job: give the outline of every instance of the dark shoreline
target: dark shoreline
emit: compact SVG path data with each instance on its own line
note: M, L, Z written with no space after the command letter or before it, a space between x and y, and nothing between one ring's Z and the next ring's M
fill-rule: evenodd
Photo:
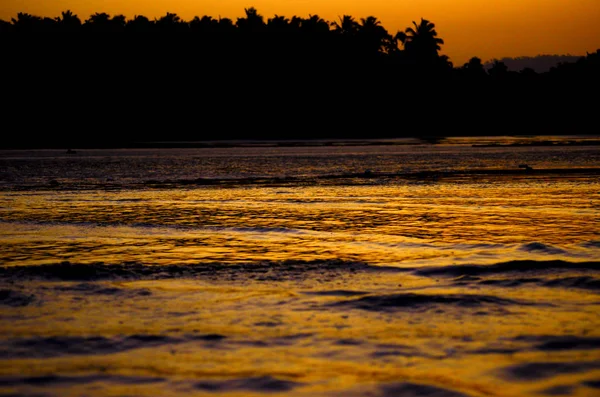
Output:
M529 142L518 142L506 144L498 144L494 143L486 144L473 144L472 147L529 147L542 146L546 147L563 146L595 146L600 145L600 140L592 140L590 141L577 141L557 142L551 141Z
M420 138L407 138L372 140L351 139L347 140L340 139L330 140L295 140L291 141L277 140L251 141L229 141L183 142L142 142L136 143L138 148L217 148L240 147L334 147L357 146L403 146L444 143L445 137ZM565 146L593 146L600 145L600 139L595 140L569 140L565 142L548 140L524 142L471 144L472 147L496 147ZM475 139L478 137L471 137Z
M78 154L77 150L94 149L174 149L197 148L246 148L310 147L341 147L364 146L404 146L448 144L462 144L474 147L486 148L491 147L555 147L578 146L600 146L600 140L597 135L574 134L570 135L549 136L545 135L517 135L495 136L488 135L476 136L433 136L420 138L416 137L378 138L284 139L269 139L241 140L235 139L213 140L183 141L143 141L123 142L87 143L74 141L70 144L61 141L54 144L41 144L33 142L8 145L7 142L0 142L0 150L57 150L64 149L66 154ZM465 140L483 140L483 143L469 143ZM465 139L464 143L459 142L460 139Z

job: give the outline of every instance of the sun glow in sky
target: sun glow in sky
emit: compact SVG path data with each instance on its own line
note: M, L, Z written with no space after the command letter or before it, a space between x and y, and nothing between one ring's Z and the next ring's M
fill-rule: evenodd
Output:
M393 34L410 26L421 18L427 19L434 23L439 37L445 41L441 53L449 56L455 66L460 66L476 55L484 61L506 57L533 56L541 54L582 55L600 49L600 0L374 0L368 1L314 0L87 0L3 0L0 4L0 18L9 21L20 11L40 16L56 17L61 11L70 10L84 20L94 13L124 14L128 19L141 14L151 19L160 17L168 12L175 13L185 20L190 20L195 16L209 16L236 19L244 15L244 8L254 7L267 19L275 15L307 17L312 14L332 22L344 15L351 15L357 19L373 16L377 17L388 31Z

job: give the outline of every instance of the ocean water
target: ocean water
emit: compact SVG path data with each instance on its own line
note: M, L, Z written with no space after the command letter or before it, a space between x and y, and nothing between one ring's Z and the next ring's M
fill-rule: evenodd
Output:
M246 143L236 147L169 149L129 149L24 150L0 151L0 394L19 396L472 396L600 396L600 148L596 145L478 146L491 141L510 142L510 138L455 138L434 145L408 141L331 143L285 146ZM554 137L556 143L574 139Z

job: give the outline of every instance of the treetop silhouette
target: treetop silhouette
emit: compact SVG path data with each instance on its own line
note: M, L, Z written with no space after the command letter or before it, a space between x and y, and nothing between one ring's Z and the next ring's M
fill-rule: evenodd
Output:
M463 134L566 133L584 130L595 114L587 98L600 81L600 50L540 74L530 69L510 71L500 59L487 69L475 55L466 64L456 67L442 51L444 43L432 21L422 18L403 30L391 35L374 15L358 19L345 14L330 22L317 15L266 18L251 6L237 20L204 16L185 21L172 11L152 20L140 14L130 18L98 12L83 21L68 9L55 19L20 13L9 22L0 20L0 38L5 46L5 66L11 100L5 111L7 122L15 131L47 130L61 119L70 121L55 125L59 135L45 134L45 142L65 140L67 131L94 130L92 137L78 136L80 141L104 141L177 140L277 138L439 136L459 132ZM27 141L27 133L11 135L11 139Z

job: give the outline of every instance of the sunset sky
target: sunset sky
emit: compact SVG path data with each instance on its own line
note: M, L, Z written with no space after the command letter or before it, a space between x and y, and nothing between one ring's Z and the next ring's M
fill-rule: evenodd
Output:
M9 21L20 11L40 16L56 17L61 11L70 10L84 20L96 12L105 12L112 15L123 13L128 19L140 14L152 19L157 18L169 12L177 14L185 20L189 20L196 16L228 17L234 20L244 14L244 8L254 7L267 19L275 15L308 17L315 14L328 21L333 21L346 14L358 19L374 15L391 34L403 30L422 18L428 19L435 24L439 37L445 40L441 53L449 56L455 66L461 66L475 55L485 61L505 57L534 56L539 54L582 55L600 49L600 0L374 0L368 1L315 0L84 0L3 0L0 4L0 18Z

